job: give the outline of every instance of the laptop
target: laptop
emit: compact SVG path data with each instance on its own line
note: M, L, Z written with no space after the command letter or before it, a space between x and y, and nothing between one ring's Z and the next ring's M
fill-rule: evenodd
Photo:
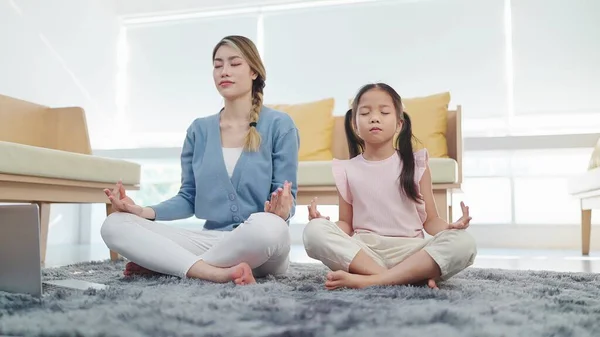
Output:
M37 204L10 204L8 205L0 205L0 291L15 293L29 294L38 297L42 297L46 287L59 287L77 290L85 290L90 288L99 289L106 289L106 285L73 279L46 281L42 283L42 275L40 245L40 229L39 208Z

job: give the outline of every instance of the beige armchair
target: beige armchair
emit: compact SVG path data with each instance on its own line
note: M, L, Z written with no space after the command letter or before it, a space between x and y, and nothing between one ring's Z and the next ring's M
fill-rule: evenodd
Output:
M41 262L45 261L50 215L50 205L54 203L106 203L107 199L103 192L104 188L112 188L118 179L123 179L126 190L138 190L140 181L140 166L135 163L93 156L90 143L84 109L77 107L53 108L6 96L0 95L0 202L15 203L34 203L39 204L41 232ZM106 210L109 214L112 208L107 203ZM116 254L111 251L111 258L116 258Z

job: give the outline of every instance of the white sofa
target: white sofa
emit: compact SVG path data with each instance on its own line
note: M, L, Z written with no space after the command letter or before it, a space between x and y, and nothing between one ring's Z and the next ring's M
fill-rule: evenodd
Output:
M117 180L122 179L127 190L139 190L141 168L138 164L120 160L104 158L92 155L84 109L76 107L53 108L2 95L0 97L0 202L9 203L37 203L40 209L41 241L41 262L45 262L46 248L50 215L50 204L55 203L106 203L108 200L103 192L103 188L112 188ZM112 208L107 203L106 209L109 214ZM116 259L117 255L111 251L111 258Z

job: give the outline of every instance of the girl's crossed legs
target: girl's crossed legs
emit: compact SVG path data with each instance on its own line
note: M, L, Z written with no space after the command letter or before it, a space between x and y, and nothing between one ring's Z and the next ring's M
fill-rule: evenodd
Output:
M321 261L333 271L327 275L326 287L331 290L340 287L360 288L375 285L388 285L415 284L429 281L429 287L436 287L435 280L446 280L473 264L477 252L474 239L465 230L445 230L428 239L414 238L384 237L373 233L356 233L351 237L344 232L333 222L322 218L310 220L305 229L303 237L306 251L310 257Z
M113 213L107 217L101 229L102 237L108 247L141 267L159 273L182 277L197 278L218 282L234 281L238 284L254 283L254 275L258 277L269 274L276 275L285 273L289 265L290 238L287 223L278 216L270 213L256 213L251 215L249 219L231 232L206 230L189 230L170 226L145 219L129 213Z

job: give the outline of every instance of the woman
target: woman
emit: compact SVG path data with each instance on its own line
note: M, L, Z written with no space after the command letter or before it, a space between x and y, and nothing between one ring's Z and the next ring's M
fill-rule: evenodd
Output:
M254 43L243 36L228 36L221 40L213 50L213 77L217 89L224 99L224 107L219 113L195 120L188 129L181 154L182 184L179 193L171 199L150 207L137 206L127 197L120 181L112 191L105 190L115 212L108 216L101 229L101 235L108 247L131 261L127 266L125 274L154 272L189 278L197 278L221 283L232 281L239 285L255 283L255 276L285 274L289 264L290 239L287 220L295 214L299 140L298 130L289 115L263 106L263 91L266 75L264 67ZM154 221L182 219L192 216L207 220L203 230L193 231L171 227Z

